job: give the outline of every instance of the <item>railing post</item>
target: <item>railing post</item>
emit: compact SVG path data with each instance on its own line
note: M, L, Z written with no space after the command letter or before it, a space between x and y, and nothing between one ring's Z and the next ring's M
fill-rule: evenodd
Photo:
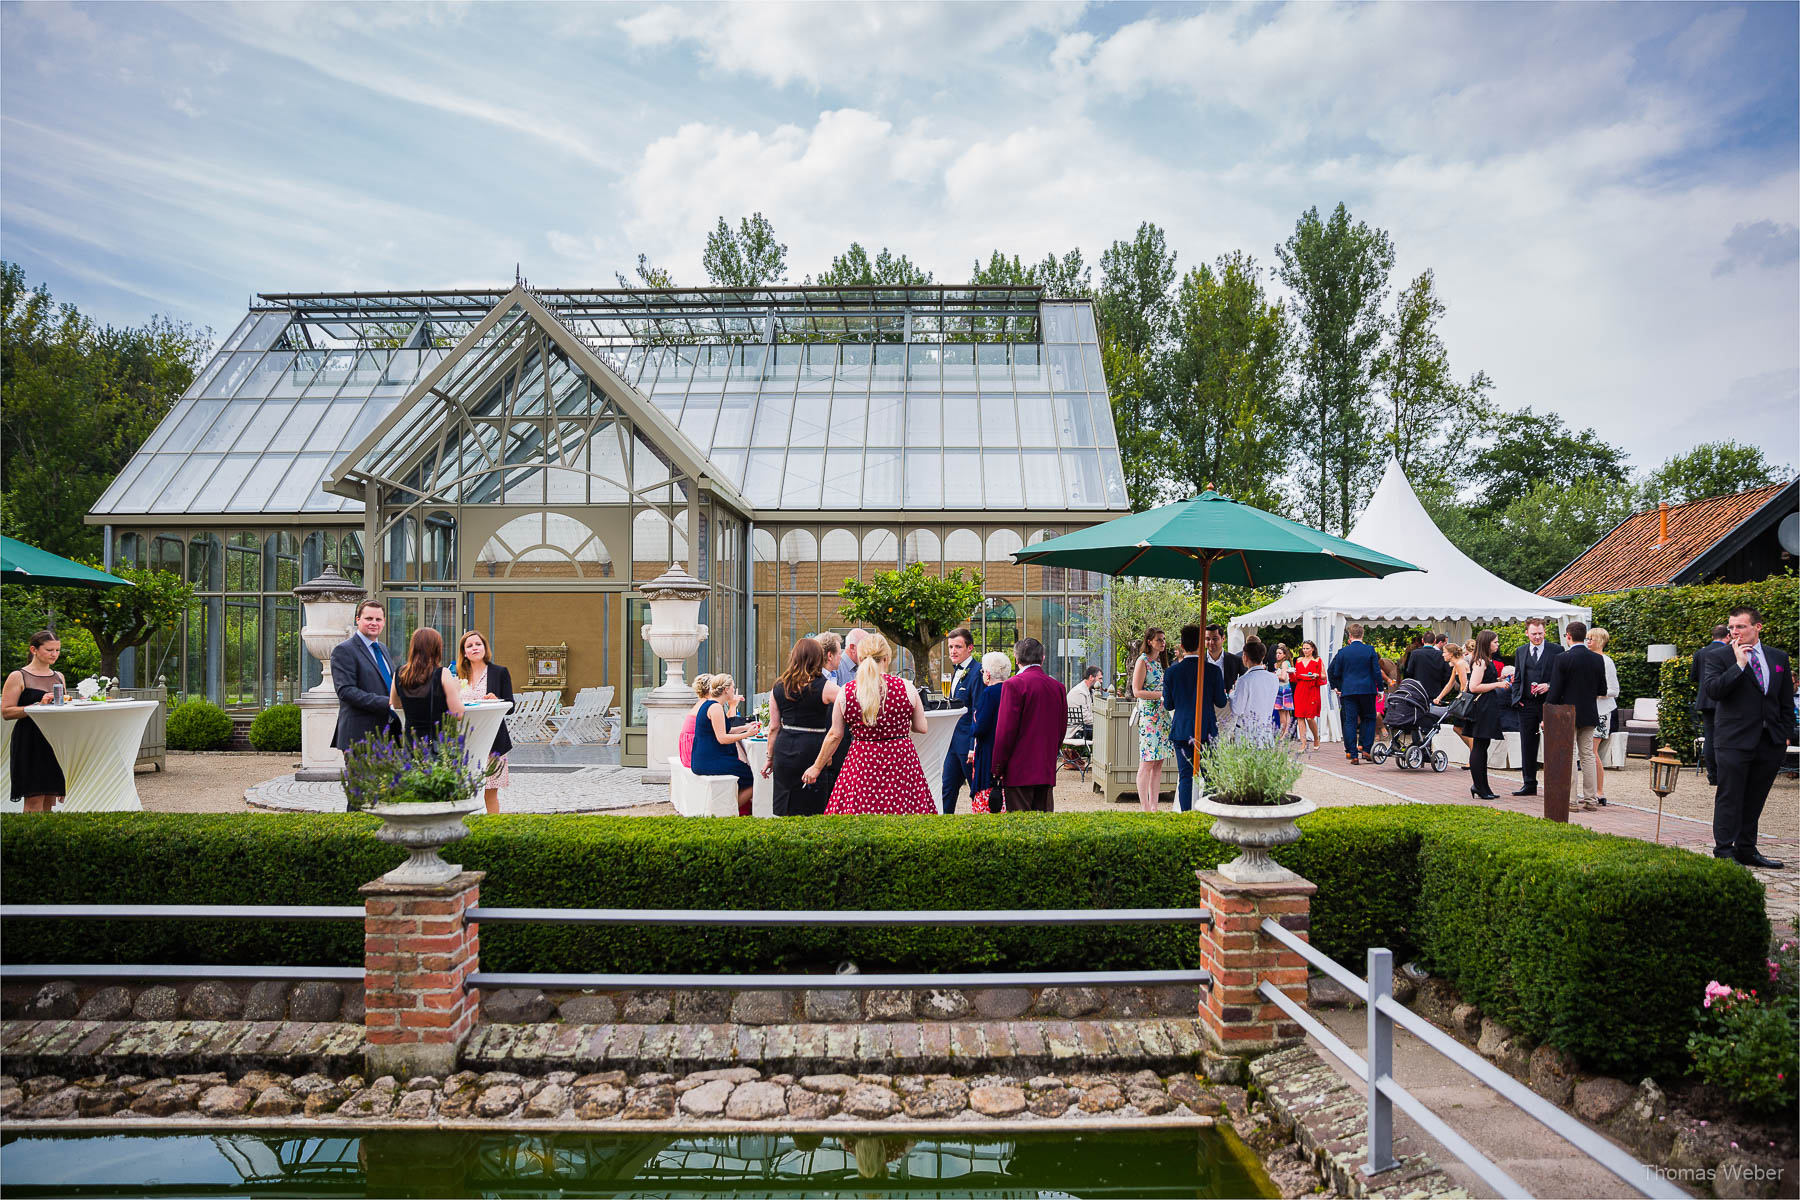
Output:
M1391 1018L1379 1008L1378 1000L1392 995L1392 951L1385 948L1370 948L1367 953L1368 982L1366 1078L1367 1110L1367 1159L1361 1170L1365 1176L1374 1176L1399 1166L1393 1154L1392 1101L1379 1090L1379 1080L1392 1077L1393 1025Z
M1213 871L1200 871L1200 904L1212 912L1212 920L1200 929L1200 965L1211 974L1211 985L1204 990L1198 1018L1213 1049L1235 1056L1251 1056L1300 1039L1304 1033L1277 1005L1266 1000L1257 989L1265 981L1303 1007L1307 999L1307 968L1303 957L1261 930L1262 921L1268 917L1303 941L1309 938L1311 897L1317 886L1297 876L1288 881L1238 882Z
M424 1075L442 1077L455 1071L461 1047L472 1029L479 1004L479 991L466 985L469 976L479 971L478 928L463 916L466 910L477 905L482 871L463 871L440 884L394 884L380 878L360 888L365 898L365 1014L367 1067L371 1076L394 1075L404 1079Z

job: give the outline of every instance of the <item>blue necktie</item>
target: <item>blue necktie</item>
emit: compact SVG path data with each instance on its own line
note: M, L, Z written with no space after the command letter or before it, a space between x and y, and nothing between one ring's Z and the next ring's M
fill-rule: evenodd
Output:
M384 654L380 643L371 641L370 646L380 673L384 681L384 685L391 690L392 686L392 673Z

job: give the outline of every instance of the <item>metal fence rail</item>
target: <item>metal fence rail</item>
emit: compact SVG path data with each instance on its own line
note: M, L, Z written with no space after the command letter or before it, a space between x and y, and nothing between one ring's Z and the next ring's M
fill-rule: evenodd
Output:
M0 905L0 919L91 920L147 921L152 920L239 920L298 921L363 920L364 906L105 905L48 904L44 905ZM364 975L363 967L181 964L16 964L0 962L0 979L226 979L359 982Z
M1269 982L1261 983L1259 992L1299 1024L1328 1051L1366 1081L1368 1148L1363 1174L1376 1175L1399 1165L1393 1154L1392 1107L1397 1105L1500 1195L1527 1197L1531 1194L1396 1081L1392 1074L1393 1026L1398 1024L1645 1196L1673 1200L1689 1195L1671 1181L1656 1175L1652 1169L1400 1004L1392 994L1392 952L1384 948L1369 949L1367 983L1271 919L1265 919L1260 929L1342 984L1368 1006L1368 1059L1359 1056L1313 1016Z
M1105 984L1133 984L1145 986L1210 985L1210 974L1197 970L1101 971L1036 971L954 974L914 973L881 973L749 975L725 974L587 974L476 972L467 977L470 987L518 987L619 989L633 988L785 990L824 989L860 990L977 987L1095 986Z

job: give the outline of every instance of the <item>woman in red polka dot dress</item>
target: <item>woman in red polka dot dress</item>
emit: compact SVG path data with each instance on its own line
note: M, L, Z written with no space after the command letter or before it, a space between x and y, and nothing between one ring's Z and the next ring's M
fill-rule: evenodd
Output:
M910 733L926 733L924 710L917 691L901 679L888 673L894 653L884 637L874 634L860 643L858 672L834 702L831 729L820 749L818 760L802 776L807 785L814 783L848 731L852 739L850 752L841 769L826 809L826 814L932 814L936 812Z

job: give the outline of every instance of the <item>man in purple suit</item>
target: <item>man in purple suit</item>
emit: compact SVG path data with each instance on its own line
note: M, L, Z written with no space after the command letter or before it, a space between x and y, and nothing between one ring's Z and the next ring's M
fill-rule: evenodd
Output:
M1028 637L1019 641L1014 649L1019 671L1003 683L992 758L993 774L1000 781L1005 811L1054 811L1053 797L1059 750L1066 733L1067 715L1066 695L1061 685L1042 668L1046 650L1037 639Z

